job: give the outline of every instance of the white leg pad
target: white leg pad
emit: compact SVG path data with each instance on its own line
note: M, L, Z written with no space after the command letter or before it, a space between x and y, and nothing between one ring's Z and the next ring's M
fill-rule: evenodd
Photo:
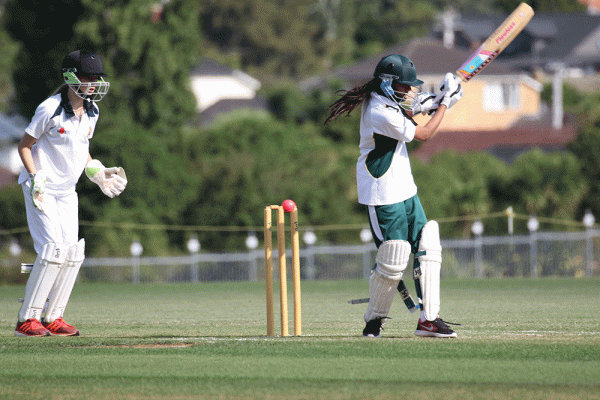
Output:
M63 264L67 254L66 247L62 244L48 242L43 246L35 261L25 288L25 295L21 309L18 316L20 322L32 318L41 320L42 311L47 299L49 293L57 277L59 270L59 266Z
M376 267L371 276L369 281L370 301L364 317L365 323L379 317L387 317L399 282L407 265L411 251L411 245L406 241L398 240L384 241L379 248L376 258Z
M68 251L66 261L60 268L58 276L52 288L48 297L49 300L44 319L48 323L52 322L63 315L69 299L78 274L85 257L85 242L82 238L77 244L70 247Z
M442 258L441 254L442 250L440 241L439 230L439 224L435 221L428 221L422 229L419 252L425 251L424 255L419 256L421 274L420 283L423 299L423 310L427 320L432 321L438 317L440 309L440 275Z

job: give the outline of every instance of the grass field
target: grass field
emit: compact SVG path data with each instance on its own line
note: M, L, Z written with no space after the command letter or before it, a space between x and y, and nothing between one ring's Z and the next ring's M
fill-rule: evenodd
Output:
M457 339L418 338L413 336L417 316L408 313L397 297L381 339L362 339L364 305L347 305L348 299L368 296L366 281L303 282L303 337L266 338L264 284L240 282L189 284L77 284L65 318L83 331L80 337L17 338L12 335L24 286L0 287L0 399L405 399L600 399L600 279L565 279L445 280L442 284L442 318L459 323Z

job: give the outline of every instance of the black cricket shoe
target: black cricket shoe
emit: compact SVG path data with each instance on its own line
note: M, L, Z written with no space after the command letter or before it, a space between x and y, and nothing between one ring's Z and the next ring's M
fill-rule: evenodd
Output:
M413 333L418 336L427 337L452 338L456 338L457 334L446 324L459 325L461 324L446 323L442 319L438 317L433 321L422 321L419 318L416 331Z
M387 319L390 317L376 317L376 318L367 322L365 327L363 330L363 337L372 337L377 338L381 337L381 330L383 330L382 326L385 322L385 319Z

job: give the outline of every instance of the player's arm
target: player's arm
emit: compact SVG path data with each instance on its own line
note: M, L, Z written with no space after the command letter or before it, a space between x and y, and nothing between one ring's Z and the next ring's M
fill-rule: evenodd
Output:
M25 168L29 174L35 174L37 171L33 159L31 150L33 145L37 142L37 139L30 135L25 133L18 146L18 152Z
M439 107L433 115L427 122L424 126L417 126L415 132L414 138L420 141L424 142L431 138L436 134L440 124L445 114L447 107L444 105L440 105Z
M462 87L458 82L459 80L451 73L447 73L440 87L442 91L438 97L435 100L429 99L428 102L435 102L439 101L439 106L431 118L423 127L417 126L415 133L415 139L422 141L426 141L435 135L444 116L446 111L462 98Z

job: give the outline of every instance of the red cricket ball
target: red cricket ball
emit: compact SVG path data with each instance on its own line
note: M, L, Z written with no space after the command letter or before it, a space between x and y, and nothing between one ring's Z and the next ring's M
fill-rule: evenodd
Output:
M285 212L290 213L296 208L296 205L294 201L289 199L287 199L282 203L282 207Z

